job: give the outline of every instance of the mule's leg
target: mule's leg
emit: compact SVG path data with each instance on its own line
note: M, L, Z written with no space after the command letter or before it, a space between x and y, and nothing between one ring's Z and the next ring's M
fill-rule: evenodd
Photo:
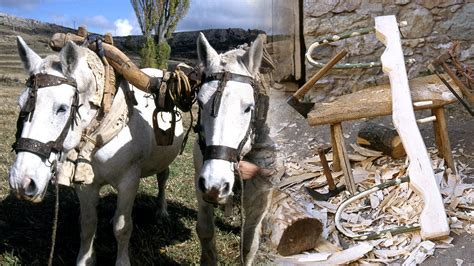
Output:
M75 190L80 202L80 213L81 235L80 250L76 261L77 265L90 265L94 264L95 260L93 245L94 237L96 232L97 224L97 206L99 195L100 186L95 183L88 185L76 185Z
M201 256L200 260L202 265L217 265L217 252L215 244L214 214L214 209L212 205L207 203L203 201L201 193L197 192L198 204L198 218L196 227L201 246Z
M156 215L159 219L164 219L168 218L167 205L165 193L166 185L166 183L169 177L169 168L168 166L165 170L157 174L158 186L158 198L157 207L158 207Z
M132 214L133 205L138 189L140 172L136 166L130 168L121 178L120 182L116 188L118 192L117 197L117 208L113 220L114 225L113 226L114 233L117 243L117 256L116 265L130 265L129 255L128 252L129 242L133 227L131 214Z
M259 247L261 233L262 221L267 213L271 203L272 193L271 187L267 184L261 181L261 178L255 178L245 182L243 194L244 196L244 205L243 205L245 216L245 223L243 226L243 251L244 265L252 265L254 259Z

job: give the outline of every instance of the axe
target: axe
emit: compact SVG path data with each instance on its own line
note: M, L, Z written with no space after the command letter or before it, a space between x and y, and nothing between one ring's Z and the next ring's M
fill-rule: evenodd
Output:
M308 102L300 102L304 95L313 87L315 83L319 80L338 62L347 54L347 50L343 49L335 56L323 67L309 80L300 88L292 95L287 99L287 103L292 107L299 113L304 117L307 118L307 115L314 105L314 103Z

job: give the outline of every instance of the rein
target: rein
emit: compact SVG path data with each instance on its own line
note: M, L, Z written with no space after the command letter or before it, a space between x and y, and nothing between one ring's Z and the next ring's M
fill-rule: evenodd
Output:
M57 153L63 151L63 144L70 128L74 130L74 124L77 124L76 118L78 114L79 104L79 98L77 88L77 84L74 80L43 73L39 73L30 76L25 85L30 88L28 95L28 98L23 108L20 112L17 122L17 130L15 135L16 139L15 143L12 145L12 149L17 153L23 151L32 153L37 155L47 161L53 151ZM65 125L59 136L54 141L50 141L46 143L33 139L21 137L24 125L24 123L31 120L35 110L37 94L37 91L42 88L53 86L57 86L64 84L75 87L75 90L69 116Z

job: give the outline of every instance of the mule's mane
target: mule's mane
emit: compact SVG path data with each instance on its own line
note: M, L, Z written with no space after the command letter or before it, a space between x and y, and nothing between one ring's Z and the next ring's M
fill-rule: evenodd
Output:
M40 72L45 72L50 69L64 74L62 70L62 69L59 57L57 54L51 54L53 55L49 55L42 60L40 67Z

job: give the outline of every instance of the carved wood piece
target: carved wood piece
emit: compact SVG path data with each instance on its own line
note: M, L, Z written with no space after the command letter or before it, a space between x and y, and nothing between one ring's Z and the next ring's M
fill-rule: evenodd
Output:
M416 123L404 61L401 45L400 35L395 16L381 16L375 18L376 37L387 47L381 57L383 71L388 74L390 81L392 96L393 118L393 122L405 147L410 163L408 169L408 173L410 177L410 185L414 191L422 196L424 203L424 207L420 216L421 235L423 239L435 239L447 237L450 231L441 195L435 178L430 159L426 151L426 147Z

